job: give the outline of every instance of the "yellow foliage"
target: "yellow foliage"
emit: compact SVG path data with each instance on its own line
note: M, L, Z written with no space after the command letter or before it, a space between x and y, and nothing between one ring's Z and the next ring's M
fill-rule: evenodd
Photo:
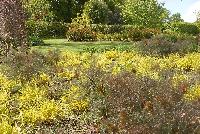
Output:
M19 101L22 108L26 109L30 109L30 107L35 107L39 105L44 101L46 100L45 96L46 90L45 88L39 88L35 86L27 85L22 89L22 93L20 97L19 96Z
M0 134L19 134L18 130L14 127L12 127L7 121L4 121L0 122Z
M172 79L173 84L175 87L179 85L181 83L188 80L188 76L184 74L175 74Z
M188 92L184 95L186 96L184 96L186 100L190 100L191 101L196 100L200 98L200 85L197 85L188 90Z
M67 52L61 55L61 60L54 64L59 68L53 76L47 73L41 72L36 76L32 76L31 81L27 81L22 84L17 79L11 80L6 77L0 73L0 114L7 115L9 119L4 121L3 119L0 123L0 134L2 132L6 134L15 133L17 129L11 125L11 124L8 120L14 119L9 112L9 107L8 103L11 99L16 100L19 105L19 113L21 113L17 115L21 124L29 123L33 125L38 122L54 120L58 117L65 117L76 112L83 112L87 110L90 105L90 101L85 91L78 83L88 83L89 78L86 74L94 67L106 72L110 73L110 75L116 75L122 72L134 72L138 76L146 76L156 80L161 80L160 72L167 70L172 70L175 72L170 79L174 87L176 87L182 82L188 81L189 79L188 71L195 72L200 72L200 63L199 61L200 57L200 53L188 54L182 57L177 54L170 55L169 57L158 58L147 56L143 56L133 52L106 51L101 53L96 53L92 56L88 53L84 53L80 54L71 52ZM52 85L58 88L54 85L54 76L57 81L58 78L58 87L63 84L59 80L63 78L67 80L67 85L63 86L63 88L66 88L56 100L55 100L48 96L49 91ZM188 90L184 97L187 100L195 100L200 98L200 86L198 85ZM21 89L19 89L20 94L11 96L10 90L17 85L20 85ZM55 93L57 90L55 88Z
M83 90L78 87L73 85L70 89L70 90L66 92L65 96L64 96L61 98L62 104L65 110L66 108L68 112L71 111L85 111L89 105L89 103L88 99L84 97L84 93L85 94Z
M58 77L61 77L67 79L67 80L71 80L75 75L75 71L74 70L70 71L69 71L67 68L64 72L58 73Z
M51 120L53 120L57 118L55 117L62 116L62 110L59 104L52 100L53 101L45 101L37 107L33 107L27 110L24 110L22 113L22 117L24 122L27 123L31 123L33 124L37 122L41 122Z

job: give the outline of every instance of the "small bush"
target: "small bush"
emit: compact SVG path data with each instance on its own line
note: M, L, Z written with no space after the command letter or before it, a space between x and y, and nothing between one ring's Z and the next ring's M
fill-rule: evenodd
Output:
M42 39L36 36L29 36L29 39L28 40L32 47L33 46L43 45L44 43Z
M160 34L162 35L158 35L150 39L145 39L137 45L144 55L145 54L157 56L165 56L172 53L176 53L183 54L183 55L187 53L193 52L197 52L198 50L198 46L195 38L191 36L186 36L175 34Z
M59 54L57 53L49 53L46 56L41 53L33 51L31 52L22 52L14 50L7 54L9 55L3 59L3 63L5 67L4 70L7 74L6 75L12 78L19 79L23 81L27 81L31 79L34 76L40 74L38 73L42 71L44 72L48 72L48 70L54 72L52 69L53 66L58 59L57 58Z

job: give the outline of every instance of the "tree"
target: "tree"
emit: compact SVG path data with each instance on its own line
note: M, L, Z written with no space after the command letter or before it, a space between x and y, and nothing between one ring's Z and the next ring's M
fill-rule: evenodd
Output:
M181 14L180 13L176 13L174 14L169 18L169 22L183 22L185 21L181 18Z
M108 21L108 15L109 11L108 6L103 0L91 0L89 1L85 4L84 11L83 10L84 14L84 15L88 16L92 21L92 23L99 24L99 23L104 24L106 24Z
M78 12L79 13L82 13L85 2L89 1L87 0L48 0L51 6L50 5L50 10L54 13L56 21L62 21L70 23L71 22L73 18L77 17Z
M123 22L123 18L121 14L121 10L119 6L122 5L123 5L123 0L104 0L108 6L109 11L108 14L108 24L113 24L111 25L116 24L122 24Z
M87 0L23 0L23 4L30 19L37 21L42 21L51 22L49 21L65 22L69 23L71 22L73 18L77 17L78 12L79 13L82 13L85 2L89 1Z
M121 6L122 10L122 14L124 18L124 23L138 26L147 27L160 27L166 20L169 14L169 11L163 7L163 4L160 4L156 1L158 0L126 0L124 4L124 5Z
M7 53L10 49L10 47L16 48L19 47L25 47L27 43L26 37L25 24L25 16L22 8L22 4L20 0L1 0L0 3L0 31L1 49L1 55L3 52L3 54Z
M49 22L53 20L54 16L53 12L50 9L51 6L48 0L23 0L23 6L26 12L28 19L28 20L37 21L44 21Z
M197 18L197 22L200 22L200 12L199 10L196 14Z
M90 18L91 18L93 23L98 24L98 23L105 24L111 24L111 25L115 24L119 24L123 23L122 18L123 18L121 14L121 10L119 6L120 5L122 4L122 1L112 0L90 0L85 4L84 8L83 13Z

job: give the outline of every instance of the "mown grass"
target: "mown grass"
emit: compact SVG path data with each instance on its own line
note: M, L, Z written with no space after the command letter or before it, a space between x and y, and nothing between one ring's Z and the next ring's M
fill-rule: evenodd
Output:
M36 50L42 52L46 52L50 50L54 50L65 51L72 51L81 52L93 50L102 51L106 49L115 49L126 50L133 49L134 47L134 43L132 42L112 42L108 41L102 42L69 42L65 39L45 39L44 41L44 45L37 46L33 46L32 49L32 50Z

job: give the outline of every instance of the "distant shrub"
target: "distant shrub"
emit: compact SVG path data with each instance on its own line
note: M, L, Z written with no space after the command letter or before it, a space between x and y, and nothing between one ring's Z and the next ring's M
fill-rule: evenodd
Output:
M28 30L28 35L31 36L42 38L46 38L61 37L65 37L66 31L67 29L66 24L58 22L52 22L38 21L38 22L30 20L26 22L27 32Z
M147 28L139 28L132 25L98 25L94 24L92 25L91 26L93 31L97 32L98 34L97 36L98 40L102 40L117 41L139 41L143 39L147 39L160 33L160 31L159 29Z
M93 31L98 32L102 34L111 34L118 33L122 33L124 29L124 26L122 25L107 25L95 24L90 25L92 26L92 30L95 30Z
M176 53L183 54L191 52L196 52L198 51L198 47L196 41L196 39L192 36L187 36L176 34L162 34L155 36L150 39L145 39L138 43L138 45L137 45L142 52L142 53L150 55L159 56L167 55L172 53Z
M91 27L90 22L87 17L83 17L85 16L81 17L78 17L74 19L73 19L72 23L68 25L68 30L66 36L69 39L67 40L74 41L95 41L97 39L96 32L92 31Z
M177 23L172 23L168 25L168 28L172 30L173 31L184 34L196 35L200 32L198 26L192 23L180 22L175 22Z
M29 36L29 39L28 40L31 45L32 46L36 46L44 44L43 40L40 38L36 36Z
M154 36L155 35L156 35L160 32L154 29L144 29L134 28L132 29L128 29L128 33L127 31L128 35L128 39L132 41L139 41L143 39L148 39Z
M97 33L97 40L100 41L128 41L128 37L127 34L121 34L117 33L111 34L103 34L99 33L98 35Z

